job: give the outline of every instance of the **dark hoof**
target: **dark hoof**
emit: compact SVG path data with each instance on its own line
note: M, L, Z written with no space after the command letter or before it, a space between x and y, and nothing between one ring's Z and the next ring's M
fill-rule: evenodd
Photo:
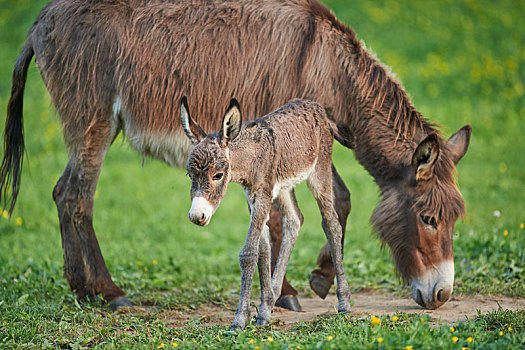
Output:
M256 325L260 327L265 326L270 323L268 322L270 321L264 320L266 319L261 319L257 318L256 323Z
M328 279L328 278L322 275L312 271L309 281L311 289L320 297L323 299L325 299L331 287L332 283L332 281Z
M299 303L297 296L293 295L281 295L275 303L275 307L276 306L293 311L302 311L302 307Z
M109 302L109 306L111 310L115 311L116 310L120 307L127 306L132 306L131 302L124 296L122 296L114 299Z

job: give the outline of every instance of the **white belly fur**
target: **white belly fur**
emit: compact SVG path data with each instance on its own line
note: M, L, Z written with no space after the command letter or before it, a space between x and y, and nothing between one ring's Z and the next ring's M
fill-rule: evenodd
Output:
M282 190L290 190L294 188L298 184L307 179L314 169L316 165L315 162L312 166L305 171L300 173L293 177L280 181L276 183L273 189L272 194L273 199L277 198L277 197Z
M122 106L121 96L117 96L113 105L113 118L121 124L124 132L131 146L140 153L160 160L174 167L185 167L189 154L193 147L190 141L184 133L182 129L172 134L147 133L137 128L133 121L132 116L128 114Z

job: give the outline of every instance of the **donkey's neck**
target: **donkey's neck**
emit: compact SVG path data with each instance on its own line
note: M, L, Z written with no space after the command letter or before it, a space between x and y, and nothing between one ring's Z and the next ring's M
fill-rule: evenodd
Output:
M415 108L401 85L388 70L364 48L362 44L357 41L353 44L358 46L357 53L346 59L351 60L351 64L345 63L348 75L346 97L350 104L346 122L352 137L352 147L358 160L374 178L381 188L404 176L410 168L412 156L418 144L429 134L436 131L431 123L427 122Z

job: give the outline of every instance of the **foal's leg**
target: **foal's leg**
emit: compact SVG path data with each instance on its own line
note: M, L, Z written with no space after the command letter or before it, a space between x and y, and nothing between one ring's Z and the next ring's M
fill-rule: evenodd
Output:
M321 250L318 256L317 264L320 268L313 271L310 276L310 285L313 291L323 299L325 298L328 293L330 288L334 281L335 271L332 259L330 245L328 241L327 241ZM351 210L350 193L333 165L332 166L332 178L334 203L340 225L342 226L342 233L341 244L344 248L344 239L348 216Z
M282 221L278 206L275 202L273 203L268 224L270 231L272 248L271 255L272 256L271 263L271 270L273 275L273 273L282 241ZM293 311L301 311L302 308L297 297L298 293L287 280L286 276L285 274L279 297L275 303L275 306L281 307Z
M351 292L346 279L343 264L342 243L342 228L338 220L338 217L334 207L331 178L323 169L323 162L319 161L313 174L308 179L308 185L317 201L322 217L322 226L331 248L331 252L337 280L338 312L350 312L350 305L349 301Z
M257 318L256 325L262 326L270 322L274 297L271 284L271 250L269 232L269 227L265 224L259 242L259 252L258 265L261 293L261 302Z
M53 196L57 206L60 224L62 243L64 254L64 273L72 290L76 292L78 299L92 298L101 293L103 297L113 307L125 305L130 305L129 301L125 298L125 294L112 280L101 253L92 223L94 194L101 167L107 151L117 132L116 128L109 119L94 119L83 133L78 133L74 143L70 142L70 156L68 164L64 172L54 189Z
M250 316L250 296L254 272L259 258L259 246L262 233L266 224L271 206L271 197L265 193L258 193L253 197L257 199L254 203L251 197L247 199L251 205L251 219L250 226L245 243L239 255L239 259L241 271L241 286L239 303L236 312L235 318L232 324L232 329L243 329Z
M281 290L284 277L291 253L299 232L302 222L302 215L297 204L293 190L282 190L279 194L277 201L282 219L283 234L282 242L273 275L272 282L272 288L275 296L277 296Z

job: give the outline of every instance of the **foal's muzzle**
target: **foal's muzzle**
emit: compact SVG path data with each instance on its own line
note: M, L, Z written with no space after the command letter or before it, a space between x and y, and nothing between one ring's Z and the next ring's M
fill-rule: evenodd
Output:
M190 221L197 225L204 226L208 225L215 210L215 208L208 200L203 197L194 197L192 200L192 205L189 212L189 217Z

